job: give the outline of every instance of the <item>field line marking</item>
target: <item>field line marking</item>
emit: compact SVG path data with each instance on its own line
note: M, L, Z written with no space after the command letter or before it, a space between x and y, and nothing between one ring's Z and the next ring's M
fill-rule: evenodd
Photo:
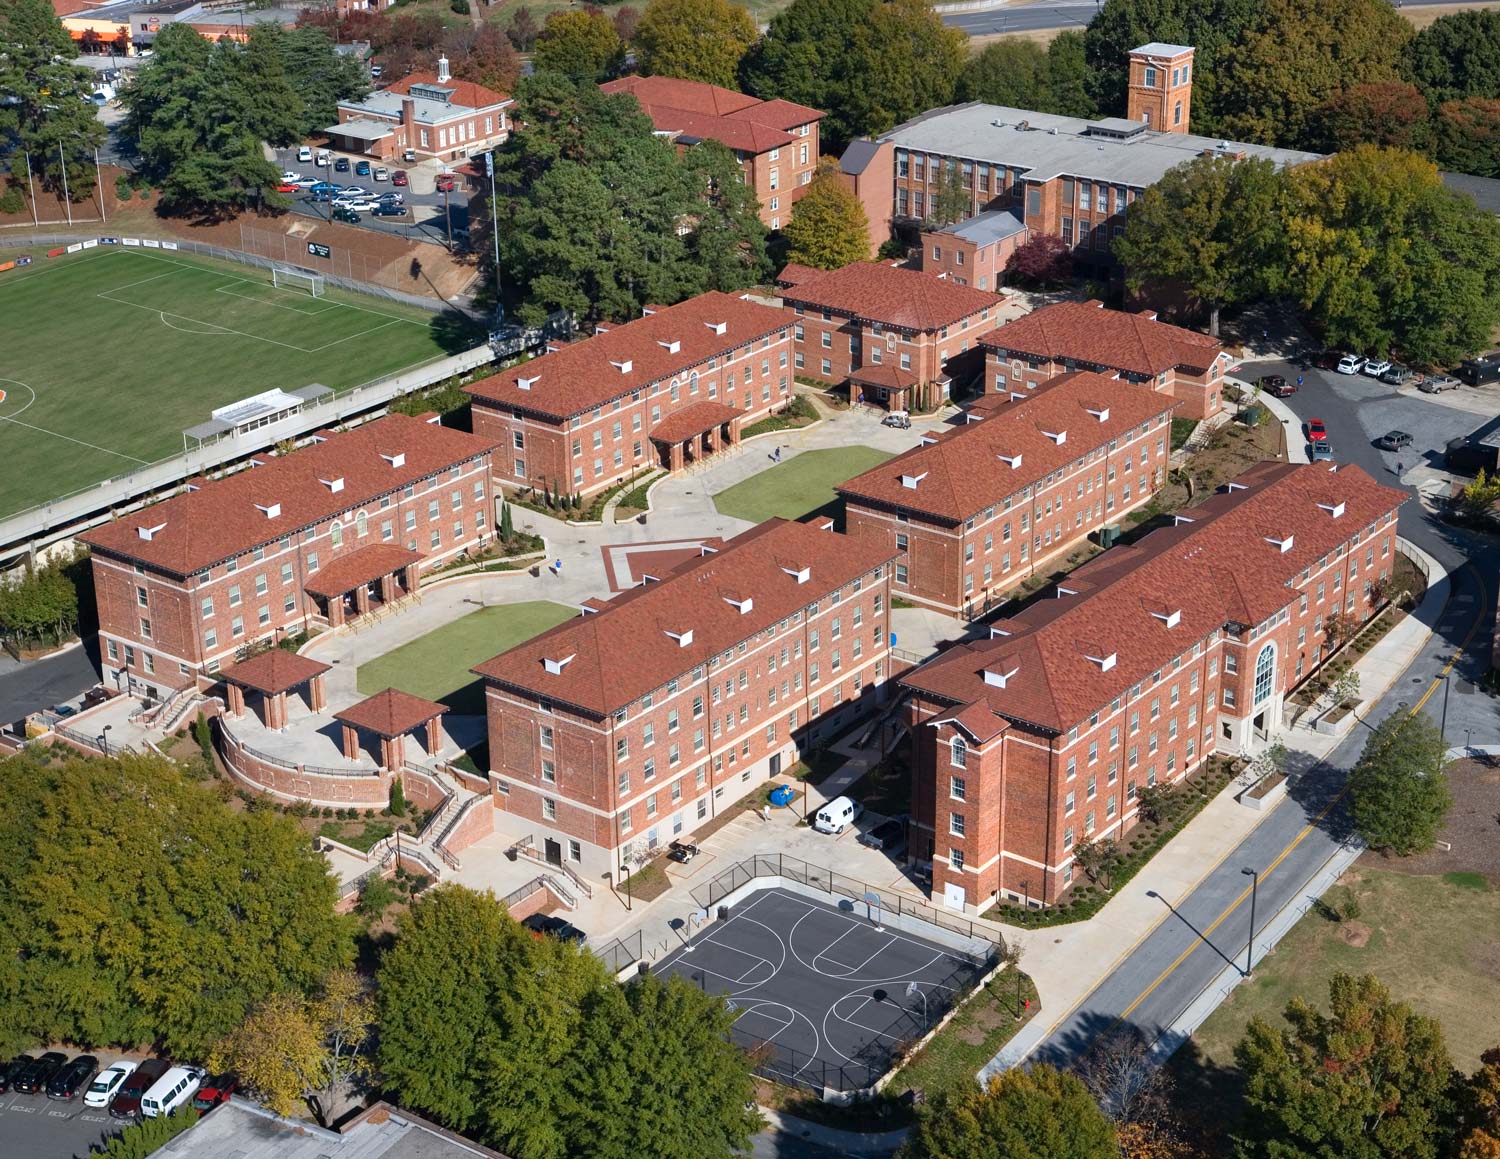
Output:
M230 282L216 288L214 292L239 298L260 305L265 305L310 317L318 317L337 308L338 303L329 303L321 310L304 310L292 305L288 305L238 292L229 286L236 285L256 285L241 279L235 278Z
M0 288L24 285L49 272L58 272L76 268L85 262L118 255L122 251L108 250L100 250L88 254L74 262L67 262L49 266L32 266L28 272L17 278L8 278L0 284Z
M0 421L10 422L22 427L65 440L100 452L129 460L143 465L151 465L149 461L141 459L69 436L10 417L0 416Z
M377 325L363 331L338 339L330 341L321 346L316 347L306 351L308 353L316 353L324 351L332 347L354 339L360 338L387 328L395 324L395 319Z

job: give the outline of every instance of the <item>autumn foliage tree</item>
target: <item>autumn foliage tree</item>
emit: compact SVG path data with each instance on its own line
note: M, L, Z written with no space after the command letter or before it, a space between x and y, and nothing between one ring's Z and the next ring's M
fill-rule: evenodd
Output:
M1332 153L1364 143L1424 152L1429 145L1431 129L1428 102L1414 84L1389 82L1354 85L1337 93L1318 111L1316 136L1321 137L1321 148Z
M1500 1159L1500 1046L1482 1053L1479 1069L1469 1077L1461 1096L1461 1114L1458 1159Z
M836 269L853 262L867 260L870 253L869 222L862 203L843 183L836 163L825 157L802 197L794 206L790 220L783 232L788 245L788 260L820 269Z
M535 42L533 62L538 71L555 71L575 80L593 83L607 79L618 71L624 59L624 47L610 18L597 8L558 11L549 16Z
M914 1131L901 1154L903 1159L1119 1159L1116 1131L1077 1076L1040 1063L1028 1070L1017 1068L1001 1072L983 1089L971 1083L940 1092L921 1112Z
M1073 258L1071 247L1060 237L1054 234L1038 233L1014 251L1007 263L1005 271L1008 281L1045 288L1062 284L1072 276Z
M728 0L649 0L634 32L640 55L643 73L699 81L731 89L736 86L736 73L741 59L760 34L754 20L745 8Z

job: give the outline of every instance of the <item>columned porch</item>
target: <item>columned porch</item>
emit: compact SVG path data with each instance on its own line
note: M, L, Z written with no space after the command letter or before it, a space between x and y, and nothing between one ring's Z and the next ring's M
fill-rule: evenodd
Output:
M288 720L288 695L300 690L311 712L322 712L326 704L324 676L330 669L329 665L280 648L271 649L224 670L220 675L226 684L228 712L238 719L246 715L246 693L258 694L261 699L260 719L267 729L276 731L285 730Z
M653 429L650 436L656 447L662 466L675 473L725 448L739 443L743 412L723 404L705 401L693 404L668 416Z
M417 590L421 553L391 544L374 544L339 557L318 573L309 577L304 586L306 593L312 597L320 615L335 628L403 598Z
M361 732L377 741L370 751L381 767L396 771L405 767L405 739L408 734L416 734L428 756L436 756L442 748L440 717L449 711L446 706L389 688L334 714L334 719L342 724L342 747L345 758L359 760L361 747Z

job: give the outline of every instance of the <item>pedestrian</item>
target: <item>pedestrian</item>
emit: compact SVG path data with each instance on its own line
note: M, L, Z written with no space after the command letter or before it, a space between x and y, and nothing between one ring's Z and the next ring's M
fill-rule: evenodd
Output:
M563 561L559 558L557 558L553 566L554 574L560 578L563 566Z
M769 803L762 806L761 815L763 822L770 822L771 814Z
M1404 474L1404 462L1398 458L1396 466L1396 473L1398 478Z

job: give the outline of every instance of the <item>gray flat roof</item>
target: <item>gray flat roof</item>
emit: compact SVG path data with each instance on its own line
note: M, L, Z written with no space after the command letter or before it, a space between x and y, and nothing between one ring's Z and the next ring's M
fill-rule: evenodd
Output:
M337 135L369 141L382 139L392 133L395 126L387 122L364 119L359 119L329 126L322 131L328 135Z
M1027 180L1044 181L1064 175L1143 188L1153 185L1171 168L1210 150L1270 159L1283 166L1319 159L1323 155L1192 135L1145 130L1126 140L1088 134L1088 120L975 102L933 110L896 127L879 139L892 141L896 147L1021 168Z
M1194 51L1192 47L1161 42L1151 42L1133 49L1132 54L1142 54L1154 56L1174 57L1184 53Z
M389 90L372 91L364 100L339 102L342 108L400 119L404 100L413 100L416 121L432 124L443 122L465 115L473 107L457 103L450 103L420 96L404 96Z
M1440 176L1445 186L1451 190L1469 195L1481 209L1494 213L1500 213L1500 180L1492 178L1446 171L1442 171Z
M162 1147L155 1155L161 1159L226 1159L229 1155L243 1159L475 1159L497 1156L497 1152L461 1139L394 1108L384 1123L364 1122L340 1134L305 1122L292 1122L236 1098L216 1108L187 1131Z
M1026 227L1019 213L1013 210L989 210L947 228L943 232L952 234L979 245L988 244L1022 232Z

